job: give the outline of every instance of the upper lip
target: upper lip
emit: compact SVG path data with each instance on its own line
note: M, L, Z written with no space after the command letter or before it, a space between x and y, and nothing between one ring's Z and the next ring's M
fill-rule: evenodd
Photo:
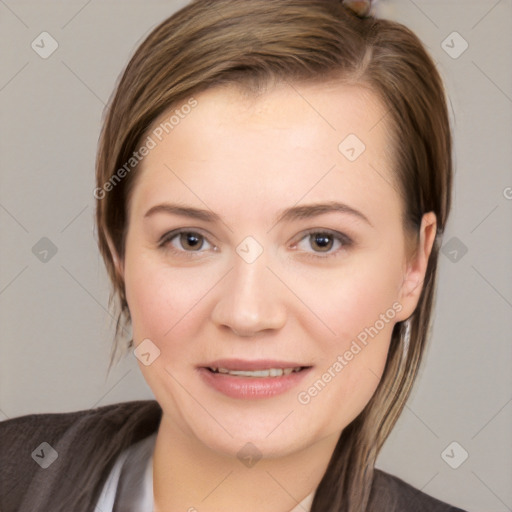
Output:
M264 359L256 360L230 359L219 359L201 366L204 368L212 368L216 369L221 368L229 370L238 370L247 371L256 370L279 369L303 367L307 365L291 361L275 360Z

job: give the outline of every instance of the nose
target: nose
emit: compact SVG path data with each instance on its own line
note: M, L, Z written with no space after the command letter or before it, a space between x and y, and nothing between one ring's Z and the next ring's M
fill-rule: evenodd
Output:
M286 310L282 295L284 291L282 285L272 272L267 267L266 260L263 255L254 262L248 263L236 255L234 267L225 280L220 291L220 296L212 311L212 321L221 328L229 328L238 336L250 337L262 332L281 329L286 321Z

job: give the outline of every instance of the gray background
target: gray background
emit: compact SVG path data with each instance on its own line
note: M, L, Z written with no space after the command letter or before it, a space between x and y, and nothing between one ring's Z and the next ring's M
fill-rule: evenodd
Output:
M131 355L106 375L114 324L107 309L109 284L95 244L93 221L94 159L102 112L118 75L139 42L158 23L186 2L166 1L46 1L0 0L0 32L3 46L0 74L1 131L0 136L0 224L1 228L0 291L1 352L0 367L0 420L34 412L62 412L94 407L120 401L153 398ZM425 42L444 76L454 116L456 174L453 209L444 242L432 340L411 400L382 452L377 465L430 494L471 511L512 511L512 377L511 373L512 275L512 141L512 0L452 1L382 0L377 4L379 14L406 23ZM30 45L45 30L59 43L56 51L44 60ZM57 253L37 253L45 236L56 246ZM455 466L464 450L470 455L456 470L449 466L441 454ZM465 42L452 32L457 31L470 46L455 59Z

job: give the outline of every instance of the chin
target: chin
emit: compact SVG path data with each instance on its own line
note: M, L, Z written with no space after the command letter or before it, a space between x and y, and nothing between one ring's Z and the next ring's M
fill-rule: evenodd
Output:
M303 450L316 442L311 433L301 432L292 425L278 433L277 431L269 435L267 430L259 429L244 423L240 423L231 430L233 437L225 436L220 436L210 429L210 425L189 425L195 436L200 442L211 450L228 457L241 460L248 456L260 458L283 458Z
M312 409L308 410L294 404L286 407L269 408L270 404L262 402L257 408L253 402L251 410L245 407L216 408L210 407L209 412L211 416L194 408L190 410L181 410L179 414L184 426L192 436L209 449L228 457L243 457L245 453L252 456L254 451L258 456L271 459L288 457L311 448L318 442L330 438L329 443L333 442L332 435L337 440L341 431L339 424L344 418L330 416L323 418ZM326 407L319 404L321 410L333 410ZM221 418L221 427L215 419ZM175 415L176 411L168 412Z

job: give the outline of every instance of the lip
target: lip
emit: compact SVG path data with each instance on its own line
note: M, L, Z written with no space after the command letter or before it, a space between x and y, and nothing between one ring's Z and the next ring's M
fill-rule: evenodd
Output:
M268 398L282 394L297 386L310 371L312 367L295 362L271 360L259 360L221 359L197 368L199 374L205 384L222 394L231 398L240 399L257 399ZM262 377L258 378L252 377L235 376L212 372L207 368L224 368L230 370L241 370L245 371L256 370L264 370L272 368L294 368L302 367L301 371L278 377Z
M264 370L274 368L291 368L307 366L302 363L292 361L274 360L266 359L254 360L232 359L219 359L200 366L206 368L208 367L213 368L224 368L230 370L240 370L244 371L259 370Z

